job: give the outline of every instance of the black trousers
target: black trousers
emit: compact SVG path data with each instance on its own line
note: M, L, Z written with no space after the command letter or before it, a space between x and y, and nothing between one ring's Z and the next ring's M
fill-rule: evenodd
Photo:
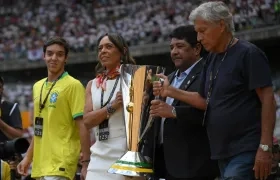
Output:
M178 178L174 177L167 172L164 156L163 146L161 145L160 145L156 148L155 163L154 177L153 180L160 180L158 179L162 178L166 180L213 180L216 178L214 177L202 177L184 178ZM176 164L173 165L176 166Z

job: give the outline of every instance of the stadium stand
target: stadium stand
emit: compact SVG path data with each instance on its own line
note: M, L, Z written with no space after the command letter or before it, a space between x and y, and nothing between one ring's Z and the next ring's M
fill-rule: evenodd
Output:
M42 59L42 44L48 37L56 35L65 37L71 45L72 52L85 52L93 50L98 37L106 32L116 32L121 34L125 37L130 45L138 45L150 43L160 43L168 38L168 33L175 27L185 24L189 24L188 17L190 10L203 1L195 0L111 0L99 0L95 1L85 0L56 0L52 1L44 0L16 1L3 1L0 10L0 25L1 29L0 36L0 61L19 60L38 61ZM234 16L236 31L246 30L261 27L279 24L280 0L226 0Z

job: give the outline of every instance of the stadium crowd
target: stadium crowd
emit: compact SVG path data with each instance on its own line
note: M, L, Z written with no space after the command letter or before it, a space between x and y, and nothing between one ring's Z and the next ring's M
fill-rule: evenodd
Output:
M119 33L126 38L130 46L139 45L149 43L159 43L165 41L168 37L168 33L177 26L189 24L188 17L191 10L203 1L201 0L140 0L100 0L96 1L82 0L58 0L50 1L46 0L14 1L9 1L1 0L2 4L0 8L0 25L1 29L0 36L0 60L20 60L37 61L42 59L42 45L45 40L51 36L58 35L67 39L70 43L72 52L86 52L94 49L98 37L106 32L115 32ZM226 0L234 16L236 31L238 31L272 25L279 24L280 0Z

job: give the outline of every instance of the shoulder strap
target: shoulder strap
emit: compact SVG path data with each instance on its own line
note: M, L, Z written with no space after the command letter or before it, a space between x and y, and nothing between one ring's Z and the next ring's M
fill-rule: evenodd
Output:
M12 103L7 101L3 101L2 104L1 108L2 110L2 115L5 114L5 116L11 116L16 107L18 103Z
M17 103L14 103L14 104L9 113L9 116L11 116L17 105Z

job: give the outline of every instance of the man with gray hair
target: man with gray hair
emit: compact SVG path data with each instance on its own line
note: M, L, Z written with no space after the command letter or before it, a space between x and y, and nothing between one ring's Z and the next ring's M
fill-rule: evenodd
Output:
M222 178L224 180L237 180L266 179L269 175L271 170L272 156L271 150L272 146L272 138L275 121L275 103L273 93L271 75L268 61L264 53L254 45L246 41L238 39L234 37L234 26L232 16L227 6L222 2L215 1L202 4L191 12L190 16L190 20L194 22L195 28L197 32L197 38L209 53L202 75L201 88L199 93L179 90L169 85L168 79L164 76L158 75L166 80L162 86L160 82L154 83L154 95L159 94L164 97L168 96L185 102L197 108L205 110L203 125L206 126L210 143L212 159L218 160Z

